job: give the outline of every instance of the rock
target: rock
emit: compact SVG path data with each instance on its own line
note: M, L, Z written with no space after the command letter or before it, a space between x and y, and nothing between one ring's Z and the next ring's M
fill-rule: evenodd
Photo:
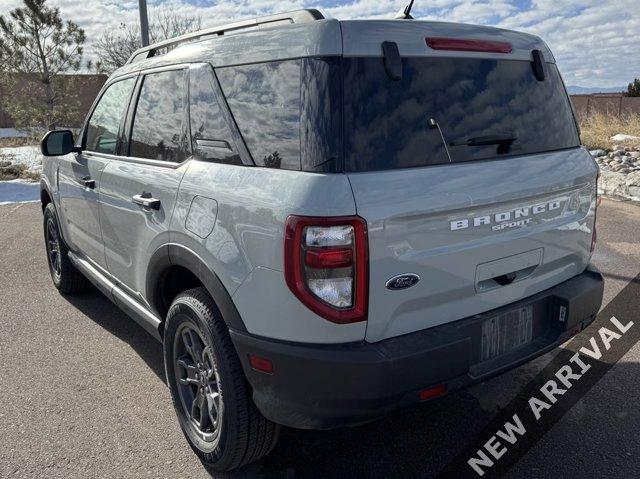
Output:
M623 149L617 149L613 151L615 157L616 156L622 156L626 154L626 151Z
M640 158L640 151L632 151L628 153L629 156L635 159L636 159Z
M625 175L614 172L602 172L598 184L599 190L601 190L604 195L626 197L629 192L626 180L630 175Z
M625 182L627 186L636 186L640 187L640 171L635 171L631 173L625 178Z
M0 168L3 168L11 166L12 162L11 161L3 160L4 161L0 161Z
M604 150L600 149L595 149L597 150L590 150L590 154L594 157L601 157L606 155L606 153Z
M621 168L617 171L620 173L626 174L630 172L631 170L628 168L625 167Z
M640 200L640 187L634 186L632 186L628 188L629 194L629 196L633 197L636 200Z

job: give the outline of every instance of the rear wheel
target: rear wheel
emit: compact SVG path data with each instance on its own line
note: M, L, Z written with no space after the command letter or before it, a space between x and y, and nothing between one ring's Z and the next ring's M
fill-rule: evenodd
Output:
M82 292L86 290L88 285L88 281L74 266L68 256L69 250L61 236L54 205L50 203L45 207L43 224L44 228L44 238L48 264L50 272L54 285L61 293L70 294Z
M228 471L257 460L269 453L276 444L280 427L264 418L253 403L249 386L219 310L203 288L196 288L184 292L175 299L167 316L164 337L164 354L166 373L176 413L183 432L193 450L205 464L217 471Z

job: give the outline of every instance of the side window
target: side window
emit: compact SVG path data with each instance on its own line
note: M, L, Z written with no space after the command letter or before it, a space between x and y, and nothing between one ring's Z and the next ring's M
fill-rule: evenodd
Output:
M256 164L267 167L300 170L300 78L301 60L296 60L282 61L215 69L221 86L234 117Z
M232 164L242 164L240 157L234 150L232 136L219 105L214 83L213 70L209 67L204 66L190 70L190 122L192 141L192 148L196 156L201 159Z
M134 117L130 143L129 155L134 157L175 162L182 162L187 157L183 124L185 116L184 91L186 70L177 70L148 74L144 77Z
M85 144L85 150L103 153L116 154L117 150L119 129L129 103L131 92L135 84L136 78L130 78L111 84L103 94L95 108L88 122Z

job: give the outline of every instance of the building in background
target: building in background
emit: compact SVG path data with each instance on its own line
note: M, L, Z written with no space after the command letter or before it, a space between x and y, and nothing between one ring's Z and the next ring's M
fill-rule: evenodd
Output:
M77 113L65 119L62 124L66 127L72 128L76 128L80 127L96 96L107 79L107 75L91 74L78 74L74 75L64 75L64 77L77 82L77 100L80 105ZM3 91L3 87L0 83L0 128L11 128L15 126L13 120L7 111L3 109L3 99L10 95L14 98L26 98L31 92L26 88L13 91ZM33 84L30 82L24 82L24 84Z

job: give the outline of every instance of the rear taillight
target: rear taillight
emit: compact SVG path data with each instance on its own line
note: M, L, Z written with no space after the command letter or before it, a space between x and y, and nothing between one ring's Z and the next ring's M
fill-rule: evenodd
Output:
M358 216L340 217L309 217L292 215L287 218L285 228L284 257L284 265L286 281L290 289L300 301L317 314L330 321L343 324L367 320L368 284L368 252L366 222Z
M507 42L484 40L477 40L437 37L426 37L426 42L429 47L436 50L465 51L503 53L510 53L512 50L512 45Z

